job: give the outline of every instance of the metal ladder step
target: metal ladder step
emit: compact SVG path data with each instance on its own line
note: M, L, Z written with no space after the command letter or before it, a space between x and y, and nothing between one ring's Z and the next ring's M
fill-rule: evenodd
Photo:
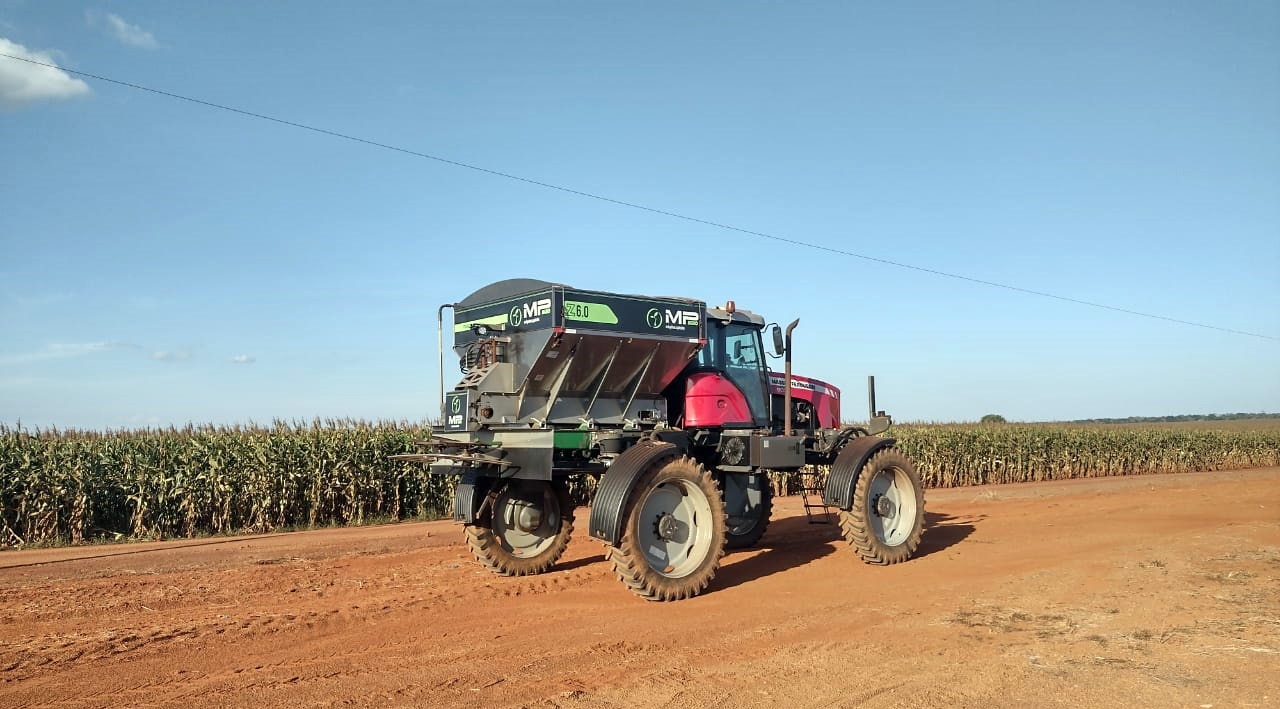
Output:
M830 506L825 503L824 495L825 487L824 474L816 472L803 471L800 478L800 490L805 513L809 524L833 524L834 516Z

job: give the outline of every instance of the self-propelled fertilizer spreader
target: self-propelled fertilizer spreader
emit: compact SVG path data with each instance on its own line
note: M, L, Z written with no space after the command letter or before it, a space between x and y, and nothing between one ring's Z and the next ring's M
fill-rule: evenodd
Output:
M569 483L588 476L597 480L587 532L604 543L617 577L636 594L650 600L677 600L697 595L708 586L726 549L753 546L765 532L772 508L770 474L822 470L821 502L806 507L833 508L847 543L869 564L891 564L909 560L921 540L924 511L922 484L914 465L883 434L890 419L875 408L874 383L869 377L870 421L866 427L840 425L840 391L828 383L791 374L791 338L798 319L785 329L769 325L771 354L784 358L784 372L771 372L765 364L764 319L731 303L710 308L698 300L634 296L583 290L538 280L514 279L493 283L438 311L453 308L453 346L463 377L443 398L442 424L412 453L396 457L426 463L433 474L458 476L453 518L463 524L470 549L485 567L505 576L549 571L566 548L575 523ZM441 327L441 386L445 368Z

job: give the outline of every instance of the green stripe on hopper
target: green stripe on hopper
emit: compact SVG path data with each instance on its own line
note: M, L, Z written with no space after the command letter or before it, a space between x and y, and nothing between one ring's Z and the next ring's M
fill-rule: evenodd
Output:
M566 300L564 304L564 315L566 320L572 320L584 322L616 325L619 321L617 316L608 305L600 303Z
M464 332L470 329L474 325L493 325L506 324L508 320L508 314L502 314L485 318L454 324L454 332Z

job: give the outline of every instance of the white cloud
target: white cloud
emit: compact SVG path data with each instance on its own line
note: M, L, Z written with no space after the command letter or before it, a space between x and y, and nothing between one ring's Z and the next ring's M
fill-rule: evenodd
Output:
M56 63L48 53L29 50L24 46L0 37L0 54L10 55L0 58L0 107L15 108L44 101L69 99L91 93L86 83L57 68Z
M164 362L174 362L190 360L193 356L191 350L182 349L180 350L156 351L151 355L151 359Z
M83 356L94 354L118 348L131 347L125 343L98 342L94 343L50 344L39 350L29 352L0 356L0 366L13 365Z
M95 11L86 11L86 18L90 26L104 30L111 36L123 44L133 47L147 49L154 49L159 46L154 36L149 32L136 25L129 23L119 16L112 13L103 13Z
M242 354L231 358L230 361L236 364L251 364L256 361L256 357Z

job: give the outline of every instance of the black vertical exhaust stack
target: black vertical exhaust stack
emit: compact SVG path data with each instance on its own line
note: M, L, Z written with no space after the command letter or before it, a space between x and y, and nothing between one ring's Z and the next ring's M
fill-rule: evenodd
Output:
M796 319L788 325L785 332L784 387L784 436L792 436L792 397L791 393L792 371L792 332L798 325L800 319Z
M875 387L875 377L870 375L867 378L869 416L867 430L872 435L877 435L888 430L892 423L891 418L883 411L877 409Z

